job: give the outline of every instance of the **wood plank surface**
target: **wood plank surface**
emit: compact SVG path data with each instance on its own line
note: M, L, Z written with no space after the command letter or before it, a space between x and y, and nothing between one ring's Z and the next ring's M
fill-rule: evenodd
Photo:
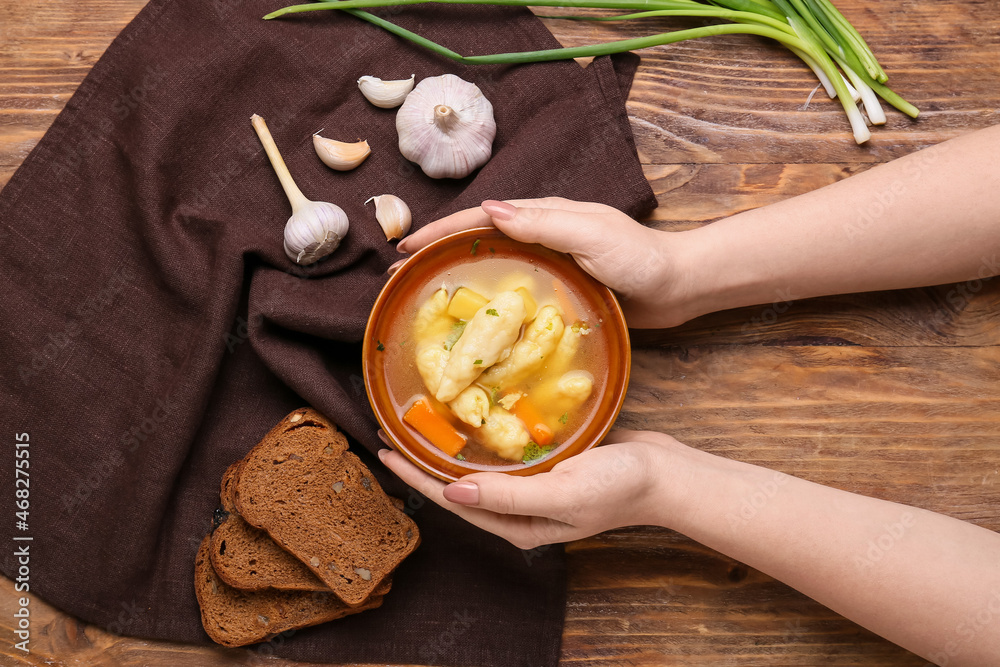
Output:
M1000 531L1000 348L1000 280L798 301L792 288L776 294L773 303L706 316L672 330L635 333L632 381L620 425L669 433L693 446L837 487L926 508ZM661 206L647 222L666 231L687 229L821 187L894 158L1000 120L1000 18L989 0L887 3L838 0L838 6L865 36L889 73L892 87L923 110L918 121L888 109L888 121L863 148L853 144L843 111L819 91L811 74L793 55L766 40L744 36L721 37L646 50L627 105L639 153ZM636 526L569 544L570 589L561 665L926 665L921 660L762 574L670 531ZM142 0L8 0L0 5L0 187L6 183L118 31L143 7ZM254 662L285 667L300 664L253 652L125 638L79 622L32 596L33 654L24 657L10 642L16 597L11 581L0 581L0 665L230 666ZM544 19L557 38L568 47L700 24L696 21L660 20L626 25Z

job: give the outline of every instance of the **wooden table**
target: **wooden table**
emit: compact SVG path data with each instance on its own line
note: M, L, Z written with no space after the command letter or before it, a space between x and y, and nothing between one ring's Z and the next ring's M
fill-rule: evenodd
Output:
M923 507L997 530L1000 526L1000 335L1000 280L910 290L797 301L793 292L775 293L774 303L707 316L676 329L637 335L631 389L620 424L667 432L690 445L844 489ZM806 104L816 82L798 60L770 42L739 35L646 50L628 105L642 163L661 203L650 222L661 229L685 229L811 190L904 154L1000 121L1000 22L995 3L983 0L879 3L837 0L880 57L895 89L923 109L916 123L894 111L865 147L855 146L840 106L819 94ZM875 636L771 578L667 530L636 528L610 532L568 545L571 584L561 662L569 665L925 665L923 660ZM0 6L0 186L6 183L115 35L143 6L142 0L8 0ZM25 660L6 639L0 647L3 664L170 665L241 665L243 652L116 637L60 613L36 598L33 602L33 654ZM636 35L647 27L546 20L548 26L566 46ZM0 621L8 638L15 597L11 581L0 582Z

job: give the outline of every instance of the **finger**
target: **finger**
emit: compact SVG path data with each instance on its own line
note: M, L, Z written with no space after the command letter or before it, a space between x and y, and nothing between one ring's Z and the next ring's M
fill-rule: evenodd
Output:
M405 253L413 253L434 241L447 235L470 228L489 226L494 226L491 217L479 206L456 212L432 222L411 234L397 244L397 251ZM509 200L513 205L530 208L556 209L583 213L596 211L605 208L603 205L587 202L582 202L556 197L521 199Z
M551 517L560 504L558 476L548 473L524 477L495 473L475 473L447 486L443 490L443 497L448 501L468 507L474 507L505 515Z
M606 226L607 216L584 211L559 208L523 207L509 203L490 200L483 203L482 209L490 215L492 224L512 238L527 243L538 243L558 251L589 256L607 246L608 238Z
M655 442L664 438L663 434L649 431L639 431L623 429L617 429L608 433L602 442L602 445L606 445L629 442Z
M539 208L561 210L582 213L593 213L606 211L610 208L604 205L592 202L584 202L558 197L546 197L542 198L503 200L519 208Z
M412 253L417 251L434 241L450 234L467 229L478 227L493 226L490 217L479 207L474 207L457 212L429 223L411 234L397 244L397 251L405 253Z
M378 454L383 463L407 484L433 502L463 518L467 521L518 546L528 544L535 546L540 543L537 535L545 535L548 542L566 541L574 537L567 532L567 527L559 522L535 517L518 516L498 514L482 508L468 507L448 501L442 493L447 484L424 472L398 452L384 448Z

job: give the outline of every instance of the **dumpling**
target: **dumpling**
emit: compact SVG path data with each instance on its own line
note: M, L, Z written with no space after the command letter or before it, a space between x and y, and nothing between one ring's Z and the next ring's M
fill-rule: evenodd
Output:
M565 373L578 350L583 336L589 334L589 329L585 323L578 323L565 327L556 349L548 358L546 365L547 372L554 375Z
M447 315L447 307L449 302L447 290L441 288L434 293L418 310L414 323L415 356L418 371L429 391L435 393L439 384L450 354L443 345L457 320Z
M542 366L547 358L554 352L563 336L564 323L556 308L552 306L546 306L539 310L537 316L526 328L524 335L514 346L509 356L485 371L480 379L481 383L487 386L505 388L521 382Z
M431 393L435 393L439 385L446 365L450 356L450 352L444 349L443 344L429 344L418 347L416 355L417 369L427 388Z
M576 409L588 399L593 389L594 379L588 371L576 370L566 373L556 380L547 382L538 387L531 395L536 405L544 406L546 424L556 432L560 430L563 424L560 418L565 414Z
M557 392L561 400L569 401L573 403L575 407L583 403L589 396L593 387L593 376L589 373L585 371L573 371L563 375L557 382Z
M457 320L446 314L449 301L447 290L441 287L418 309L414 322L414 339L418 348L423 345L434 343L440 344L447 337Z
M486 421L490 408L490 398L485 390L477 386L470 386L464 390L452 401L448 404L453 413L465 423L475 428L481 427Z
M517 340L526 312L522 297L515 292L501 292L476 313L468 322L462 335L453 346L436 394L437 400L447 403L455 399L462 391L473 383L485 369L506 357Z
M475 432L475 437L487 448L495 452L502 458L515 461L521 461L524 454L524 449L530 441L530 434L522 421L499 406L493 406L490 410L485 424Z

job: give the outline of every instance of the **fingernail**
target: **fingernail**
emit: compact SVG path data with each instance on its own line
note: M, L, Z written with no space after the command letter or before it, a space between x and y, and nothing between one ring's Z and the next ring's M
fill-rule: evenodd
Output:
M379 429L378 428L377 435L382 442L388 445L389 443L388 438L386 434L383 429Z
M391 276L398 270L405 260L399 260L388 267L387 274Z
M397 252L404 253L409 253L407 242L407 238L398 242L396 246Z
M443 494L446 500L457 504L466 505L477 505L479 502L479 493L478 486L470 482L457 482L448 485L443 490Z
M384 462L385 460L385 456L389 454L390 449L380 449L377 453L380 460Z
M508 203L494 200L488 200L481 203L481 208L492 217L504 221L508 221L514 218L517 212L517 208Z

